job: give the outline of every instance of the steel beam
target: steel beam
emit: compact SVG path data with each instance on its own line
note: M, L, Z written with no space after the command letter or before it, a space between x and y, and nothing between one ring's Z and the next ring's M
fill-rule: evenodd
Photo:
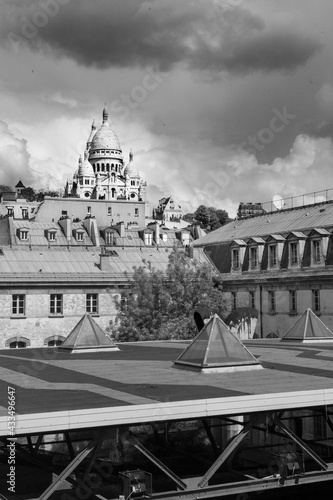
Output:
M94 438L72 461L62 472L58 477L43 493L38 500L47 500L51 496L53 492L57 490L65 480L70 473L83 461L86 456L88 456L101 439L103 439L101 433L99 433L98 437Z
M239 434L235 436L229 444L221 454L202 478L198 484L198 488L203 488L207 483L212 476L237 448L248 433L258 421L261 415L257 414L251 418L239 433Z
M291 438L298 446L312 458L313 458L322 469L325 470L328 468L328 464L325 462L295 434L283 423L276 417L274 415L273 420L276 426L277 426Z
M247 498L251 492L256 492L261 493L268 490L279 489L280 492L282 487L278 484L279 476L260 479L249 480L231 483L226 483L222 485L214 485L201 489L186 490L186 491L156 493L152 495L151 500L201 500L225 497L225 496L246 494ZM333 480L333 467L326 471L319 471L307 473L303 476L295 478L289 478L285 480L284 487L296 487L300 484L304 485Z
M176 483L181 490L185 490L188 486L173 472L164 464L148 450L141 444L136 440L135 439L134 446L142 453L158 467Z

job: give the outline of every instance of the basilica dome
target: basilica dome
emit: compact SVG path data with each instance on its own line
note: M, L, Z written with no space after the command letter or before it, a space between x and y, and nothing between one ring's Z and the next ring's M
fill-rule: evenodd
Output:
M79 163L78 174L79 177L93 177L95 176L93 168L91 164L88 160L89 159L85 158L84 161Z
M129 162L126 166L124 171L124 175L126 175L132 178L135 177L140 177L138 169L133 160L133 154L131 150L129 157Z
M103 110L103 121L102 125L98 131L97 131L93 137L90 148L90 151L99 150L111 149L121 150L119 140L116 134L110 127L108 120L108 112L105 107Z

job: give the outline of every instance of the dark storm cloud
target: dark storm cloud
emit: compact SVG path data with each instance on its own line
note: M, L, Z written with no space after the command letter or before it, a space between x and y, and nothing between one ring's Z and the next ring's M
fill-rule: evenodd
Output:
M325 123L319 124L311 122L310 122L299 127L301 132L306 134L314 138L329 138L333 139L333 123Z
M162 70L168 70L180 62L191 68L214 72L227 71L244 73L256 71L290 70L304 63L320 49L320 43L310 37L294 32L272 32L258 16L242 7L217 9L215 3L208 0L195 2L168 0L55 0L24 1L24 6L17 0L7 0L2 6L2 36L13 49L15 36L21 37L18 42L25 43L34 50L48 50L59 57L68 57L87 67L93 66L98 68L143 66L150 65Z

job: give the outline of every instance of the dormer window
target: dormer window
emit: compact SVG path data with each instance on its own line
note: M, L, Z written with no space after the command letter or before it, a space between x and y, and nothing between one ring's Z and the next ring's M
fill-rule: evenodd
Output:
M310 261L308 255L309 251L306 252L307 258L306 265L319 266L324 266L326 258L330 233L325 229L315 228L308 235L309 239L309 243L311 254L311 258Z
M23 241L28 241L29 233L29 229L27 228L19 228L17 231L17 235L20 240Z
M258 265L258 252L256 247L251 247L250 250L250 269L257 269Z
M152 245L153 235L151 232L145 232L144 235L144 241L145 245L151 246Z
M57 233L57 229L53 228L49 229L48 228L45 232L45 237L47 238L49 242L54 242L56 241Z
M232 269L234 270L238 270L240 267L240 251L238 248L232 250Z
M293 266L298 266L299 262L299 243L297 242L291 242L290 245L289 250L290 248L290 265Z
M7 215L9 216L13 216L14 214L14 207L7 207Z
M77 229L74 231L74 235L77 242L84 242L85 236L85 231L81 229Z
M21 208L22 212L22 218L24 219L28 219L28 208L24 207Z
M299 268L303 260L306 236L301 232L291 232L287 238L287 241L289 253L289 268Z
M277 245L269 245L268 249L269 257L269 266L270 268L274 268L277 267Z
M167 240L167 235L166 233L162 233L161 232L160 237L163 242L166 242Z
M319 240L313 240L312 243L312 259L314 264L319 264L321 261L321 254L322 256L321 247L321 241Z
M108 245L113 245L114 243L114 232L112 231L106 231L105 234L105 243Z
M248 267L251 271L255 271L260 269L262 260L263 252L265 245L265 241L260 237L252 237L248 242L248 257L246 256L245 255L244 270L246 270L247 262L247 257L248 259Z
M274 234L269 236L266 242L267 246L267 265L268 269L272 269L272 270L276 269L280 267L280 263L282 256L285 239L282 235Z

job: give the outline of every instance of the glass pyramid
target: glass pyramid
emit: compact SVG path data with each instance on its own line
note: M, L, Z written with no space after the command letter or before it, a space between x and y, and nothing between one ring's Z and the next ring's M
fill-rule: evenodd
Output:
M333 334L329 328L321 321L311 309L307 309L295 323L280 340L285 341L291 340L300 341L305 341L310 340L314 341L323 340L333 340Z
M106 349L119 350L117 346L114 343L87 312L80 320L68 336L59 347L61 349L66 349L74 351L83 350L104 350Z
M183 353L177 359L174 363L176 365L182 365L203 370L211 368L222 367L231 367L247 365L259 365L258 361L237 337L231 332L218 315L215 314L208 322Z

